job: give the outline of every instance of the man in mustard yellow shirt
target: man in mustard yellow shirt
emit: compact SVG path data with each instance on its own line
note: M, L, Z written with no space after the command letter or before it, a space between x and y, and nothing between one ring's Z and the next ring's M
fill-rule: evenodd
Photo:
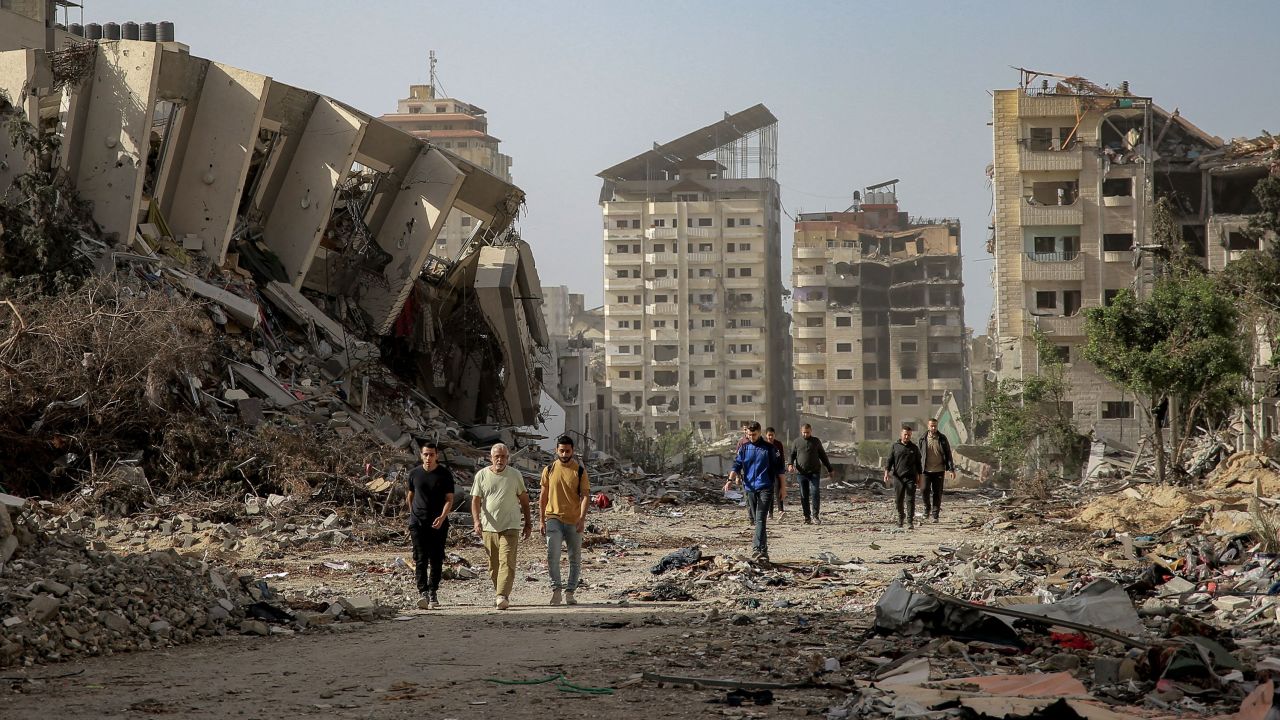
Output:
M557 460L543 470L540 483L539 505L541 522L540 531L547 541L547 560L552 586L551 605L558 605L563 601L570 605L576 605L575 591L579 581L582 535L585 529L585 518L590 499L590 485L585 469L575 457L574 442L570 436L564 435L557 439ZM567 585L562 586L560 565L562 544L567 545L570 565Z

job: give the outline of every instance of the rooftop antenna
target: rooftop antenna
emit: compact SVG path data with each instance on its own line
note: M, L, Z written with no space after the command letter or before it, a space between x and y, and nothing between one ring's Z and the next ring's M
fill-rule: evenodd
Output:
M443 88L440 86L436 69L437 62L436 55L434 50L429 50L429 83L432 90L432 95L433 99L437 97L448 97Z

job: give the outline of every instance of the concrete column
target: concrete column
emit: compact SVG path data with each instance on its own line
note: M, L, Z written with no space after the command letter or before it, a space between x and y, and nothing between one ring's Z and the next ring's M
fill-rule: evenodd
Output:
M333 208L335 189L347 179L368 122L329 98L319 97L316 101L264 228L264 238L269 248L278 256L295 288L300 288L311 265Z
M390 203L390 208L376 236L378 246L393 258L376 278L363 272L358 283L359 305L372 319L376 333L382 334L388 331L400 311L438 236L465 176L445 155L436 149L425 146L408 171Z
M155 44L132 41L98 43L95 68L90 86L81 90L80 102L88 101L80 131L80 157L70 172L82 197L93 204L93 216L106 233L115 233L123 240L133 237L142 205L142 192L158 83L161 47Z
M194 234L200 236L205 252L220 265L224 260L236 221L237 211L266 102L270 81L268 77L217 63L210 63L200 90L191 127L185 138L186 151L178 174L174 197L179 198L167 219L171 229L177 235Z
M29 121L37 114L38 98L32 94L23 92L35 79L37 58L36 51L28 49L0 53L0 90L13 106L24 113ZM27 161L22 151L11 143L7 131L0 130L0 195L7 190L16 176L26 171Z

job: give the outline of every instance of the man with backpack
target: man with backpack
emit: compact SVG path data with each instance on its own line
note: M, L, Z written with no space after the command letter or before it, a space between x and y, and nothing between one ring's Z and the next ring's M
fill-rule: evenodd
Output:
M557 459L543 470L541 475L539 504L540 516L540 532L547 540L547 563L552 586L550 605L559 605L562 601L570 605L576 605L575 592L580 576L582 535L585 530L585 517L591 500L590 483L584 468L575 456L574 440L569 435L563 435L557 439ZM570 564L567 584L562 584L560 564L562 544L567 546Z

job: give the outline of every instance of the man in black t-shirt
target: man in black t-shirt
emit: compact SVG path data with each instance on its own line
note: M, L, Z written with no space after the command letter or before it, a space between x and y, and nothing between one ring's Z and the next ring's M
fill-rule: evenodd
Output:
M437 593L441 577L448 531L448 515L453 510L454 483L452 472L438 464L438 449L435 443L428 443L421 450L422 465L409 472L406 502L410 508L409 527L416 567L416 583L421 596L417 606L424 609L439 609Z

